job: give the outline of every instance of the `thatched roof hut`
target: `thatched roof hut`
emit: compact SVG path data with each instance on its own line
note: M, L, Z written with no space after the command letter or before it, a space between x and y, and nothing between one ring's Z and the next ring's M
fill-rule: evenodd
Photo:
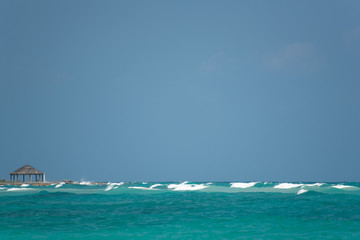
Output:
M44 182L45 180L45 173L38 170L29 165L26 165L22 167L14 171L15 172L10 173L10 181L18 181L19 175L22 175L23 177L23 182L25 182L25 176L29 176L29 181L30 183L32 179L32 175L36 176L35 177L35 181L38 182Z

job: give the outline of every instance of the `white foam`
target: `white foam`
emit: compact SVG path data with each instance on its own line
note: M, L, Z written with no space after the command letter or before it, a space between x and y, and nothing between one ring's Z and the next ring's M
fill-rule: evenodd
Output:
M153 189L159 186L162 186L162 184L155 184L151 186L150 185L150 189Z
M55 187L55 188L59 188L65 184L65 182L62 182L58 183Z
M32 188L11 188L7 189L7 191L19 191L32 190Z
M108 191L114 188L112 187L114 186L107 186L105 190L103 191Z
M159 190L157 189L150 188L138 186L131 186L133 187L129 187L127 188L134 189L149 190Z
M119 186L124 184L124 182L117 183L113 183L109 182L108 185L104 191L108 191L113 189L117 189L118 187Z
M28 187L30 185L28 184L22 184L21 187Z
M308 192L308 190L302 189L301 189L297 192L297 196L298 195Z
M288 189L295 188L303 186L303 184L286 183L285 183L281 183L275 186L274 187L274 188L279 189Z
M83 185L93 185L93 183L89 181L82 181L78 184Z
M249 188L254 186L259 182L250 182L248 183L239 182L235 183L231 183L231 186L229 187L236 188Z
M338 184L340 185L331 186L334 188L341 189L350 188L354 188L356 187L346 185Z
M108 191L113 189L114 187L114 185L108 185L104 191Z
M0 189L6 189L4 187L0 187Z
M303 186L312 187L319 187L325 184L323 183L316 183L312 184L306 184Z
M186 184L189 182L182 182L184 183L176 184L172 184L168 185L169 190L170 189L173 189L175 191L189 191L200 190L208 187L210 186L206 186L203 184Z
M160 189L155 189L156 187L161 186L164 184L155 184L149 187L150 188L146 187L138 186L132 186L127 188L134 189L149 190L158 190Z

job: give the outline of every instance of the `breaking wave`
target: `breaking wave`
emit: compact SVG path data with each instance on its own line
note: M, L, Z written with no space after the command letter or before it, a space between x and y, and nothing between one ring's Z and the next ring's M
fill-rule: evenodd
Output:
M308 192L308 190L302 189L301 189L297 192L297 196L298 195Z
M323 183L316 183L312 184L304 184L304 186L313 187L319 187L325 184Z
M281 189L286 189L297 188L303 186L303 184L286 183L285 183L281 183L275 186L274 187L274 188Z
M55 188L59 188L63 186L65 183L66 182L62 182L57 184L56 183Z
M132 187L128 187L129 189L133 189L148 190L157 190L159 189L155 189L139 186L133 186Z
M113 183L109 182L108 185L104 191L109 191L113 189L116 189L120 186L124 184L124 182L117 183Z
M89 181L82 181L78 184L82 185L86 185L90 186L94 184L93 183Z
M31 188L10 188L6 190L9 192L14 191L23 191L34 190Z
M254 186L259 182L250 182L248 183L239 182L235 183L231 183L231 186L229 187L238 188L249 188Z
M301 195L305 193L309 195L310 191L313 194L356 194L360 195L360 183L321 183L317 182L313 183L304 182L189 182L114 182L102 183L86 182L69 184L65 182L59 182L48 185L50 186L22 185L18 186L8 185L2 185L0 188L0 194L13 193L25 195L37 193L43 191L47 191L51 193L62 192L66 192L74 194L120 194L124 193L135 194L141 194L146 192L150 194L161 194L167 192L186 192L223 193L279 193Z
M150 185L150 189L154 189L154 188L164 185L162 184L155 184L151 186Z
M331 186L334 188L341 189L356 188L358 187L351 186L340 184L339 185Z
M203 184L188 184L188 182L187 181L179 184L171 184L167 186L169 190L170 189L171 189L175 191L192 191L204 189L210 187Z

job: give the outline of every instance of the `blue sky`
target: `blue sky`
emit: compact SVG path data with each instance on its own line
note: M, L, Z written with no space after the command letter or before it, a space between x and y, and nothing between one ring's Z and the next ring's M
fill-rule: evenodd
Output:
M360 164L360 1L13 1L1 0L0 5L0 155L1 162L0 178L8 178L8 173L27 163L46 172L48 180L64 179L106 181L228 181L360 181L358 171Z

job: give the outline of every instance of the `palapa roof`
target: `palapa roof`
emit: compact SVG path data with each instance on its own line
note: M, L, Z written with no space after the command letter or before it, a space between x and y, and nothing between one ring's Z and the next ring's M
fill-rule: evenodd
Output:
M18 169L11 173L12 174L16 174L21 175L25 174L29 175L42 174L44 173L36 169L29 165L26 165Z

